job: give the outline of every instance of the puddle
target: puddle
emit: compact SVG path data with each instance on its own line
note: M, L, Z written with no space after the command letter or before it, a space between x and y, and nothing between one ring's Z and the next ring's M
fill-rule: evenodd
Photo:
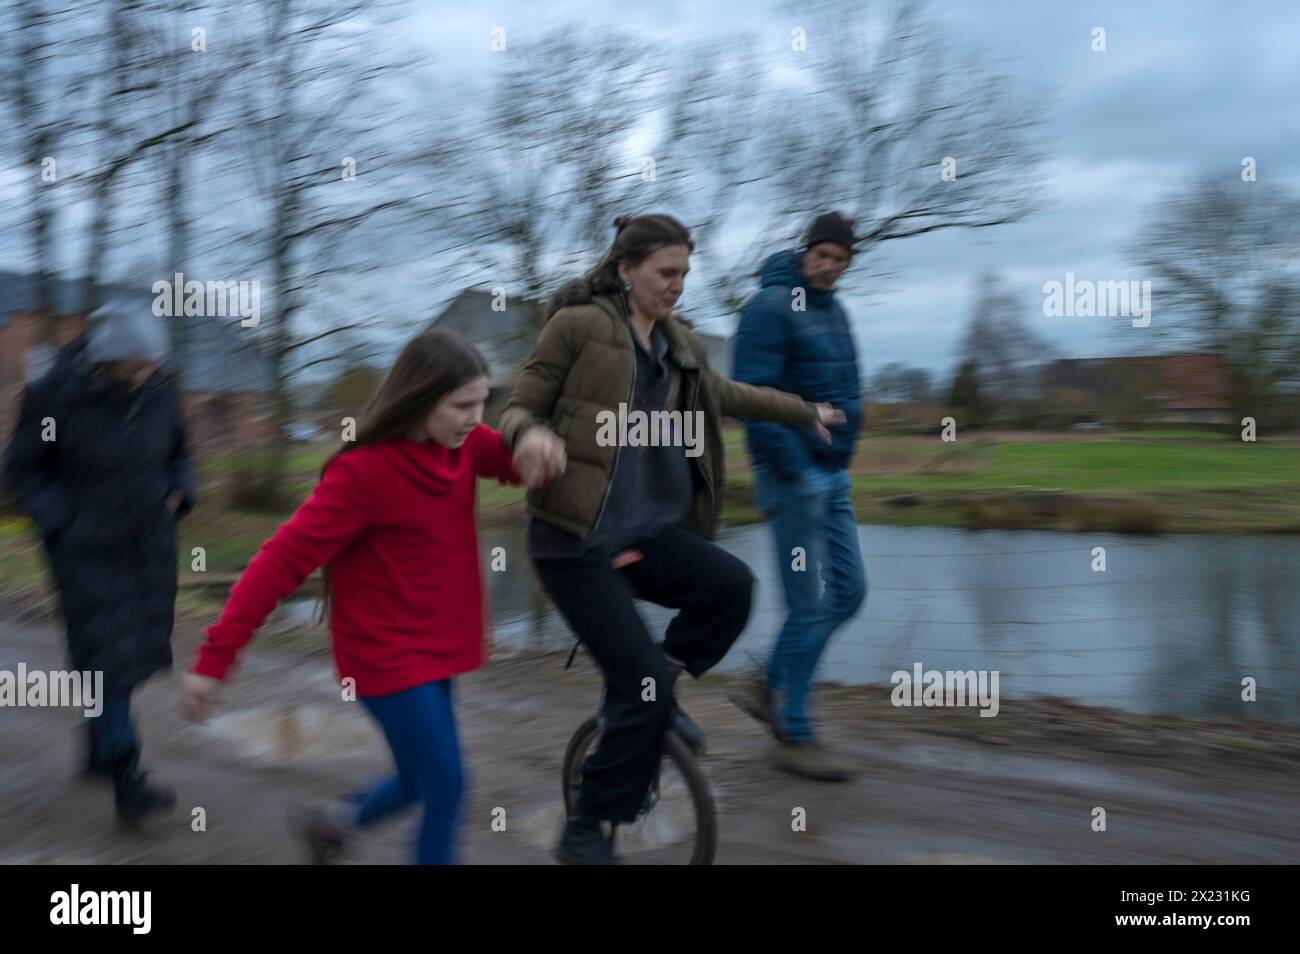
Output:
M637 823L620 825L617 831L615 850L621 856L635 856L641 853L652 852L684 845L694 836L695 826L693 807L683 781L675 785L670 782L661 791L659 804ZM517 830L526 844L550 852L554 847L564 826L565 818L563 800L557 800L524 816Z
M335 705L297 706L273 706L232 711L219 716L200 729L207 737L232 745L244 756L283 764L296 762L335 758L341 755L386 751L383 739L358 704L341 701Z
M564 826L565 816L563 801L557 799L544 807L527 813L518 824L518 832L526 844L548 852L553 849Z

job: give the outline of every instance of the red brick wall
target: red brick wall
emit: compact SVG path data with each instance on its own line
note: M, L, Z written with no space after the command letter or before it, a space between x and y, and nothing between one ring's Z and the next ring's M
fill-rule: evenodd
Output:
M251 447L266 446L275 436L270 400L265 396L255 393L221 394L212 392L186 392L183 397L188 440L192 448L208 446L216 448Z
M27 352L42 340L42 333L47 330L43 313L33 311L17 314L0 328L0 446L6 446L20 413L23 390L26 384ZM81 334L85 327L84 316L72 315L54 319L53 332L53 346L59 347Z

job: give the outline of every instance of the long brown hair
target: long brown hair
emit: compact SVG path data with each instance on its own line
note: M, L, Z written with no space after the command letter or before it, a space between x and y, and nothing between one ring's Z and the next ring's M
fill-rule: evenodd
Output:
M490 374L489 366L478 350L460 335L448 330L435 328L421 333L407 343L358 417L355 440L341 442L321 466L321 477L333 460L356 447L378 444L406 434L421 425L438 403L447 395L472 380ZM322 568L322 605L318 621L326 619L332 610L332 589L328 565Z
M673 217L662 214L649 214L632 217L621 216L615 220L616 234L611 246L598 265L582 278L561 288L548 302L543 317L548 320L560 308L575 301L575 284L586 286L576 291L587 295L623 296L624 292L619 270L620 264L638 265L657 250L665 246L681 244L694 252L694 244L688 229Z

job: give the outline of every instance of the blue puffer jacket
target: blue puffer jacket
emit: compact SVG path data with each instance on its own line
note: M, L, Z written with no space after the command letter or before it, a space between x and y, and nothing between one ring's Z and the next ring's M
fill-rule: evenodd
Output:
M824 443L814 431L765 422L746 422L749 451L756 464L767 467L783 480L798 480L814 463L825 469L847 468L851 460L862 415L856 348L847 318L833 292L815 290L803 284L801 252L783 251L768 257L760 273L760 290L745 306L733 344L734 379L751 385L770 386L796 394L808 401L828 403L845 411L846 423L831 427L832 443ZM805 311L794 311L792 288L806 288Z

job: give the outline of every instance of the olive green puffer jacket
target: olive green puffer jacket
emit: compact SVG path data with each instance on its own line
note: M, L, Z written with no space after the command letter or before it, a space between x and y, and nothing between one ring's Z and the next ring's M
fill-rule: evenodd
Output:
M558 309L543 328L533 352L522 369L500 417L499 428L512 449L529 428L543 423L566 442L566 471L548 485L528 492L528 510L541 520L585 538L595 530L604 506L620 448L598 444L598 411L617 411L620 404L630 404L634 385L635 351L622 297L593 296L583 280L566 284L560 300L574 302ZM662 323L673 359L682 369L682 411L704 411L703 453L693 459L701 472L691 513L682 527L708 539L712 536L723 505L725 478L722 420L723 416L813 427L818 419L816 407L798 397L768 387L755 387L732 381L708 368L705 345L675 315Z

